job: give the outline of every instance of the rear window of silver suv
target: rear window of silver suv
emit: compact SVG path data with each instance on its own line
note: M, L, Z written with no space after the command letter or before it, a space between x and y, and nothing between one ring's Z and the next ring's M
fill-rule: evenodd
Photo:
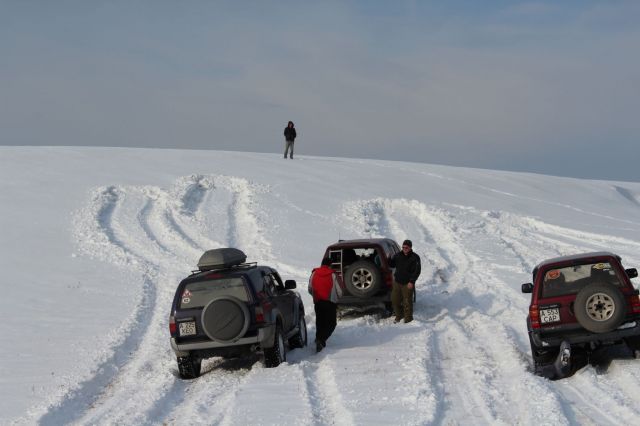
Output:
M195 282L187 284L180 299L180 309L186 309L201 308L205 306L213 299L223 296L231 296L245 302L249 302L250 298L243 280L240 276L219 279Z

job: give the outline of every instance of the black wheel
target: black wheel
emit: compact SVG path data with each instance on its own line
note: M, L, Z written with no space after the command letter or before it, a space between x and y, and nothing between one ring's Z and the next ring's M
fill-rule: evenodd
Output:
M346 287L350 294L357 297L365 298L373 296L379 291L382 285L382 276L378 267L373 263L367 260L359 260L350 265L345 272L345 281Z
M264 361L265 367L269 368L278 367L281 363L286 361L286 349L284 339L280 325L278 325L276 329L275 334L274 345L270 348L264 348Z
M595 333L599 333L608 332L618 327L624 319L627 310L625 300L622 294L617 288L607 284L601 283L592 283L581 290L577 294L574 305L574 310L576 318L582 327Z
M179 374L182 379L193 379L199 377L201 368L201 359L192 355L182 357L178 357L177 360Z
M298 323L297 325L299 330L297 334L292 337L289 341L290 347L295 348L304 348L307 344L307 330L305 317L303 312L301 311L299 315Z

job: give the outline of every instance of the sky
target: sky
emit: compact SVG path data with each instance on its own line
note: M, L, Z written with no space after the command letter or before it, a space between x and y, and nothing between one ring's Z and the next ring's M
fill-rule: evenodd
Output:
M54 145L144 147L270 152L284 152L283 128L290 119L297 127L296 154L398 160L610 180L640 181L640 121L637 117L640 109L640 3L633 1L514 2L510 1L391 2L373 1L328 2L123 1L101 2L71 1L0 1L0 145Z

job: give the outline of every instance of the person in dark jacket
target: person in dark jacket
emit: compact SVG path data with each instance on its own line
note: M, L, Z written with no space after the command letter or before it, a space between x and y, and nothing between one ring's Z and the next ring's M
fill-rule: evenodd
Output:
M391 267L395 267L394 280L391 297L396 323L403 318L405 323L410 323L413 319L413 296L415 289L415 283L421 272L421 268L420 257L412 249L412 242L409 240L405 240L402 245L402 251L396 254L389 259L389 263Z
M292 159L293 157L294 143L296 136L296 131L294 127L294 123L291 121L289 121L287 126L284 130L285 141L286 143L284 155L285 160L289 151L289 158Z
M337 302L342 293L337 277L336 272L330 267L331 263L331 258L324 258L321 263L321 267L313 269L309 282L308 292L313 296L316 319L316 351L319 352L326 346L326 342L336 328L337 322Z

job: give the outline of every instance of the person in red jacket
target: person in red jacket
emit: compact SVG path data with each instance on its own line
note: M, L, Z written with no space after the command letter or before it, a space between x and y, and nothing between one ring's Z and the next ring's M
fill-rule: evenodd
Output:
M316 351L319 352L326 346L326 342L336 328L337 322L337 304L338 298L343 294L337 278L336 272L330 267L331 263L331 258L324 258L321 263L320 267L313 270L310 278L308 290L313 297L316 316Z

